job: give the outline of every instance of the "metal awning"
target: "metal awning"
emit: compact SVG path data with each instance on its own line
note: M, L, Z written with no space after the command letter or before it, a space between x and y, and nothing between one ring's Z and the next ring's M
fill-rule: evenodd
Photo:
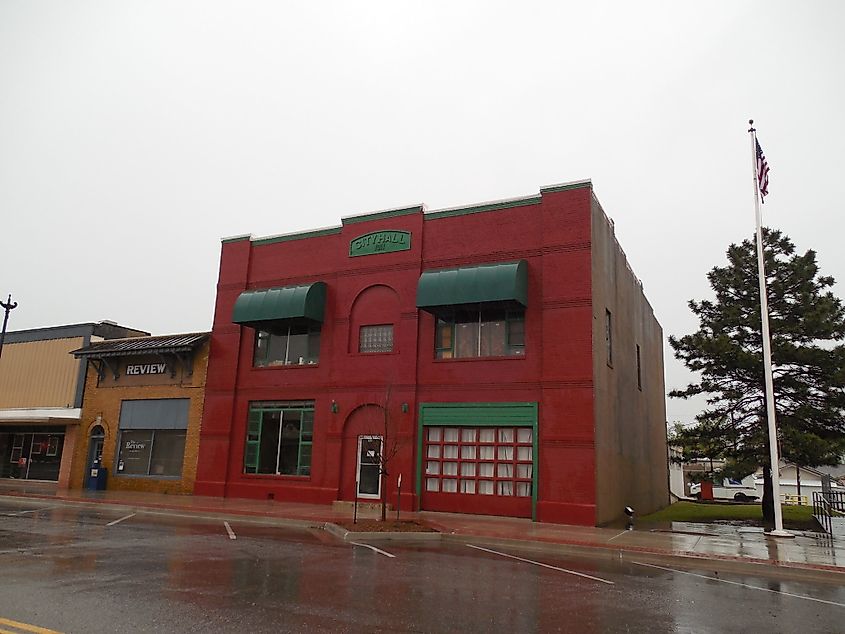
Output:
M175 354L192 352L209 338L210 333L206 332L114 339L90 343L86 346L71 352L77 358L88 358L95 359L107 357L120 357L139 356L157 354Z
M326 284L322 282L314 282L312 284L246 291L240 294L234 305L232 321L238 324L256 327L272 322L291 319L307 319L319 322L323 322L326 293Z
M436 270L424 271L419 279L417 293L417 307L430 312L437 313L453 306L494 303L507 305L527 307L528 267L526 260L520 260L515 262L495 263Z

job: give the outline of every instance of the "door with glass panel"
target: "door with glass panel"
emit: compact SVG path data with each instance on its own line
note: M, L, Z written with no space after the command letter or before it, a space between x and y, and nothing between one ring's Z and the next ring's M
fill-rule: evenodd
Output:
M381 436L359 436L358 443L358 454L356 480L357 484L357 497L364 498L381 499L381 456L383 440Z
M424 431L424 447L422 505L425 510L531 517L534 468L534 431L532 427L505 427L427 426Z

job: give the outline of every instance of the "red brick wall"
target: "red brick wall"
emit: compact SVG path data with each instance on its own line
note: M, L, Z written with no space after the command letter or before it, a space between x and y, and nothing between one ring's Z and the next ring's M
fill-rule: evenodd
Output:
M414 213L345 224L337 234L271 243L232 241L223 244L195 493L326 502L348 496L348 483L342 473L350 459L341 448L353 438L346 421L363 405L385 403L389 391L391 428L401 446L387 486L389 499L395 497L395 476L403 473L403 507L415 508L417 405L422 402L539 402L539 461L538 520L590 524L596 523L596 476L594 427L591 276L591 187L587 184L563 191L546 191L535 199L508 208L451 215ZM434 318L416 307L416 286L422 270L519 259L528 261L529 287L525 357L446 361L434 359ZM318 366L271 368L252 368L253 330L231 324L233 303L243 290L314 282L326 281L328 292ZM311 478L290 479L243 474L243 450L249 401L314 399L315 403L314 451ZM375 230L402 230L412 232L411 250L354 258L347 257L351 239ZM357 352L357 327L375 318L381 309L395 321L395 353L363 356ZM356 300L376 284L391 290L366 307L356 306ZM339 412L330 412L334 400Z

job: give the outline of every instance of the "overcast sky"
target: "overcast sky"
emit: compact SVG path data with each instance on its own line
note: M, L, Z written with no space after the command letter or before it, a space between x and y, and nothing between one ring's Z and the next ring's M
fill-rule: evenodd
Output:
M589 177L667 336L690 332L698 325L685 303L709 295L705 272L724 261L727 246L754 234L753 191L747 120L753 117L772 171L764 222L787 232L802 250L816 248L823 273L837 277L836 293L845 295L842 170L845 141L845 3L839 2L386 2L111 2L0 0L0 293L19 302L10 319L10 330L109 319L158 334L210 329L221 237L249 233L259 236L336 225L342 216L423 202L431 209L537 193L541 186ZM684 385L690 378L666 345L666 390ZM700 405L669 400L667 419L690 421Z

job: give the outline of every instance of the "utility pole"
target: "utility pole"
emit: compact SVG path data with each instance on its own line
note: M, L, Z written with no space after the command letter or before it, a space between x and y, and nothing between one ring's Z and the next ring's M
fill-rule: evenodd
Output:
M0 358L2 355L2 351L5 338L6 330L10 311L17 307L18 303L11 301L11 294L9 295L6 303L0 302L0 306L4 309L5 313L2 327L2 331L0 331Z

